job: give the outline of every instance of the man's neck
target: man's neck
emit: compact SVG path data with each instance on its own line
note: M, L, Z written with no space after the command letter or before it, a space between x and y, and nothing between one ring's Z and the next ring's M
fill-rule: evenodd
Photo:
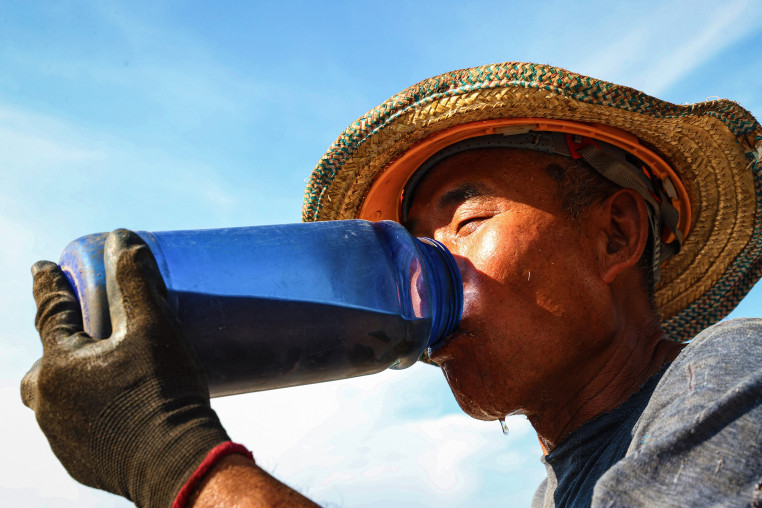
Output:
M611 411L622 404L666 364L672 361L679 353L683 345L666 339L664 333L656 321L652 320L649 324L638 331L611 341L611 345L587 366L588 376L584 378L577 373L575 378L582 381L576 386L568 385L565 390L560 390L552 404L548 404L541 410L527 415L536 431L545 455L553 450L567 435L598 415Z

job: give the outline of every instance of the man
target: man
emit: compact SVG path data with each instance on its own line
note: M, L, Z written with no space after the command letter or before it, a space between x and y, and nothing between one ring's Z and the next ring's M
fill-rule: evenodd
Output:
M440 365L461 407L471 416L490 420L521 412L531 420L544 449L548 478L535 495L535 506L751 505L762 502L762 366L762 321L740 320L702 330L723 317L762 275L762 128L748 112L728 100L678 107L628 89L547 66L508 63L454 72L426 80L398 94L351 125L333 145L313 173L305 195L304 220L389 219L401 221L415 234L438 238L453 252L463 276L465 304L462 325L427 359ZM77 302L55 264L42 262L34 266L38 329L44 345L44 357L22 382L23 401L34 409L55 453L76 480L126 496L142 506L308 506L312 503L259 469L242 446L231 443L209 405L205 383L166 305L163 286L149 251L134 234L117 230L106 242L106 265L114 334L96 343L82 333Z

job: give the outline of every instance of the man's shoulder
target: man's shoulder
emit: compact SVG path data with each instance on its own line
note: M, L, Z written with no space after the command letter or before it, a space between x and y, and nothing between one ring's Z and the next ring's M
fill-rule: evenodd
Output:
M747 350L758 351L762 349L762 318L737 318L718 323L707 328L697 335L686 347L679 357L688 356L692 357L710 355L717 353L735 356L737 352L742 352Z
M712 504L728 505L747 504L757 493L756 488L762 468L762 348L762 319L734 319L710 327L698 335L680 354L664 373L633 430L631 443L626 456L606 473L597 484L593 504L640 506L670 505L689 506Z
M762 378L762 318L740 318L722 322L705 329L692 340L665 371L635 429L647 434L658 427L660 433L670 431L670 424L684 427L688 415L697 415L716 403L724 397L730 397L741 392L753 393L754 388ZM632 444L630 451L639 447L642 443L636 439Z
M738 318L713 325L700 333L685 347L665 373L654 395L657 399L663 390L676 383L683 383L682 389L705 391L711 392L717 389L724 389L755 373L762 376L762 318Z

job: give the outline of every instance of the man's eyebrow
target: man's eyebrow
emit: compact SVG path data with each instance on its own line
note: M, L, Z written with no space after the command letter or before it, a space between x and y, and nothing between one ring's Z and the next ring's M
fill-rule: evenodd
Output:
M473 198L492 195L488 188L483 185L471 183L465 183L447 192L441 196L437 202L438 208L445 208L454 204L459 204ZM403 222L403 225L408 231L413 232L419 224L419 220L415 218L409 218Z
M482 185L471 183L466 183L447 192L440 197L437 204L441 208L445 208L451 205L462 203L467 200L478 197L485 196L491 194L487 188Z

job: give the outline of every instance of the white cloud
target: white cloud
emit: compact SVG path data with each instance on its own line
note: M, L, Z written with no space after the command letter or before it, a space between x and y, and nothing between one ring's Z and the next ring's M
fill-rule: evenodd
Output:
M37 115L6 106L0 106L0 162L6 175L18 172L38 171L43 168L49 170L68 165L103 160L104 154L87 146L83 143L73 143L71 130L67 129L63 123L41 115Z
M573 70L639 89L656 96L664 93L682 78L697 67L758 28L762 19L762 12L754 0L727 1L720 4L713 2L697 2L689 4L680 0L660 3L622 3L615 5L608 3L614 9L606 14L607 26L601 26L595 35L596 43L586 45L590 52L583 57L578 57Z
M758 28L759 10L756 1L724 2L721 8L711 9L704 23L696 24L694 33L679 40L674 47L653 48L654 65L646 66L638 80L644 87L648 86L652 93L657 95L663 92L695 68L744 36L752 29ZM671 19L665 15L664 20Z
M209 221L229 215L243 208L240 204L242 196L256 201L256 192L247 193L236 185L237 166L230 167L221 159L222 172L199 161L191 155L176 154L159 145L138 145L128 139L116 137L55 117L0 104L0 166L3 170L6 186L1 190L0 211L7 223L23 224L33 236L60 238L59 234L69 232L65 242L86 233L125 225L147 229L159 227L168 228L173 221L190 225L189 217L198 217Z
M174 119L182 118L186 123L203 116L223 113L230 115L239 110L243 99L256 95L257 82L246 78L240 73L218 62L203 39L183 33L180 26L168 27L162 23L171 23L159 2L145 5L138 16L132 6L115 2L91 2L84 10L82 19L72 20L72 11L58 6L40 6L41 16L77 26L88 18L109 36L102 39L106 44L89 46L86 50L64 44L23 44L19 41L10 41L1 54L18 68L25 69L32 68L43 78L90 87L94 97L110 92L115 107L120 102L137 97L152 104L152 115L161 117L171 110L168 116Z
M449 389L437 369L420 365L404 371L389 371L373 376L344 381L215 399L213 403L232 438L251 447L259 464L280 479L326 506L490 506L493 500L485 484L500 482L500 494L525 505L544 474L539 458L539 448L528 423L522 418L508 419L512 429L508 437L503 435L497 422L479 422L460 413L433 417L400 419L398 415L410 409L399 395L413 388L434 397ZM0 494L6 502L29 499L37 506L49 499L52 506L67 506L76 502L83 506L129 506L125 501L81 486L69 478L53 456L30 411L21 405L17 386L6 381L0 388L0 403L7 408L0 429L6 454L15 458L0 465Z
M0 461L0 497L4 506L43 506L66 507L133 506L121 498L85 487L71 479L53 455L44 436L37 426L33 413L21 404L18 387L2 383L0 387L0 402L3 408L3 416L0 420L0 442L5 452L6 460Z
M344 506L489 506L495 489L486 489L485 485L501 482L500 495L528 502L545 472L539 460L540 448L527 421L517 417L508 420L512 430L506 438L497 422L476 421L459 412L447 414L399 418L400 414L409 413L419 402L404 400L403 394L412 390L432 397L451 396L441 373L436 368L420 365L401 372L390 371L352 380L218 399L213 403L232 436L250 446L259 464L279 478L321 503Z

